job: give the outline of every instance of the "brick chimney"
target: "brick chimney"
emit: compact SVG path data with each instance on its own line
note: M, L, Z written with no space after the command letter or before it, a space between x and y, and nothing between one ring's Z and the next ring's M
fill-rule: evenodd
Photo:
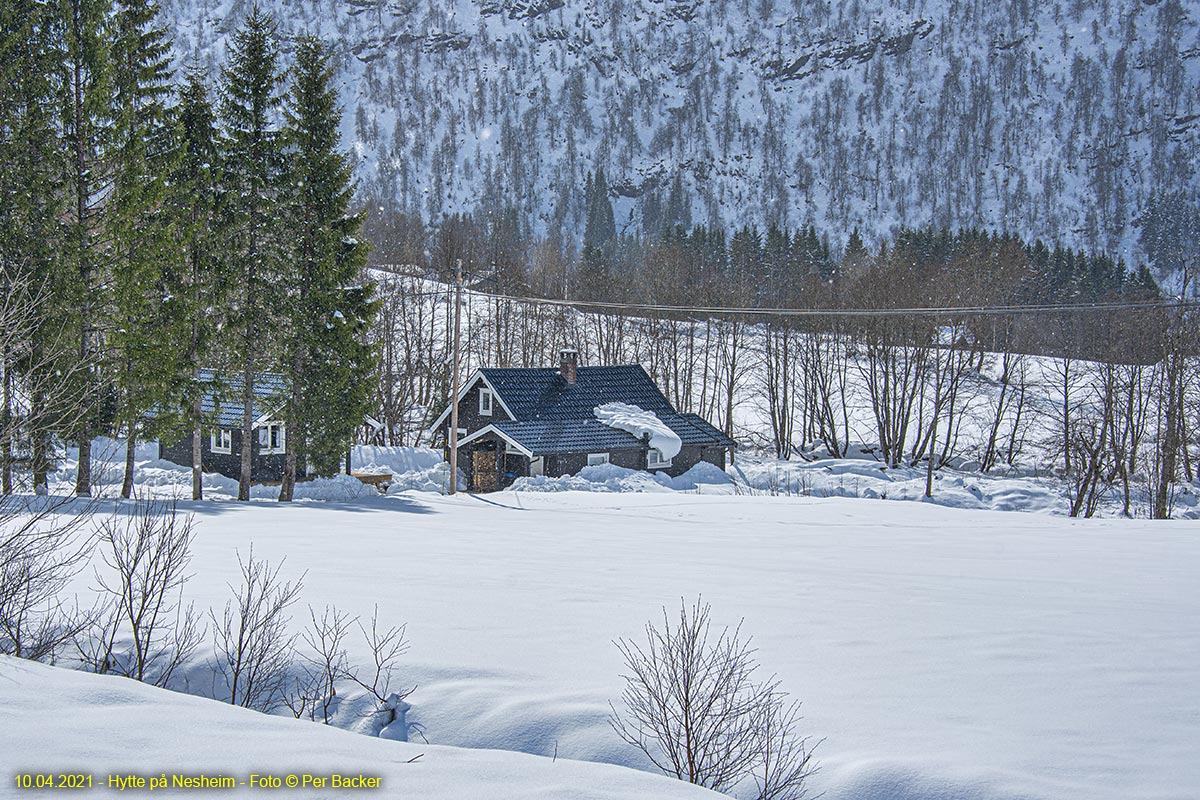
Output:
M578 363L578 352L573 349L564 349L560 351L560 374L567 384L573 385L576 384Z

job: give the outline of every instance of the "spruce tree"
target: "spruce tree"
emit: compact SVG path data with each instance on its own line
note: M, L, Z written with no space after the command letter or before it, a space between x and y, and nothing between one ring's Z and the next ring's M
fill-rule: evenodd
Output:
M133 487L134 453L140 434L152 436L164 429L190 376L181 342L186 339L190 310L186 302L179 253L173 235L171 215L165 209L167 178L176 154L176 134L167 107L172 92L169 59L170 42L164 29L157 24L158 9L153 0L116 0L110 70L115 103L109 146L113 175L107 230L111 261L109 324L105 337L110 378L116 390L117 420L127 439L122 497L130 497Z
M203 499L203 436L202 395L207 388L201 381L203 367L210 366L221 313L226 307L223 296L225 284L220 269L222 262L217 258L216 221L220 168L215 115L207 94L205 75L194 67L188 73L176 112L179 141L179 154L172 177L169 198L182 261L183 300L189 308L190 324L182 350L193 377L179 407L186 410L187 428L191 435L193 500Z
M277 126L283 76L280 71L276 27L272 18L255 5L233 38L229 61L222 73L220 110L225 137L223 159L221 257L228 268L230 304L228 348L241 375L242 420L238 500L249 500L253 449L255 380L258 372L271 366L270 358L285 297L281 285L286 251L284 226L280 224L284 208L285 176L282 136Z
M616 230L608 186L603 169L599 167L593 179L589 174L585 195L587 216L584 237L584 247L594 247L609 255L616 240Z
M375 311L368 287L362 285L360 274L366 263L367 248L358 238L364 216L350 213L353 189L349 159L337 149L340 118L336 91L332 86L333 71L321 41L310 37L298 42L292 85L285 107L290 183L295 193L289 208L294 250L289 277L283 367L290 394L285 407L285 468L279 500L291 501L300 460L304 460L309 470L318 474L333 473L369 407L376 358L365 337Z
M91 494L91 435L103 420L98 382L99 332L97 324L103 306L106 260L103 199L110 185L112 164L106 160L112 121L112 92L109 73L111 1L107 0L60 0L57 5L65 50L65 90L62 94L63 140L68 154L66 176L71 201L66 206L67 242L63 250L65 298L60 308L74 339L79 368L72 371L72 393L79 398L78 418L73 426L79 454L75 493L83 497Z
M65 196L65 160L58 115L65 83L62 19L55 7L33 0L13 0L0 6L0 291L4 292L0 308L0 395L0 489L5 495L14 491L13 463L18 450L30 455L34 492L46 494L50 434L68 405L64 377L70 376L75 346L64 327L58 301L66 288L58 264Z

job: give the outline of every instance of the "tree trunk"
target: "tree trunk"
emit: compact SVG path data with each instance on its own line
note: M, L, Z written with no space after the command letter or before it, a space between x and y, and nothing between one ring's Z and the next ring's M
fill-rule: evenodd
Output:
M297 455L293 432L289 430L285 440L285 465L280 486L279 502L292 502L294 495L294 489L296 481L297 463Z
M203 441L202 437L203 431L200 423L201 417L201 400L198 396L193 405L193 413L194 427L192 431L191 451L192 455L192 494L193 500L203 500Z
M936 447L936 440L937 418L935 408L935 415L931 427L931 434L927 464L925 494L925 498L932 498L933 494L934 462L934 451Z
M0 493L7 495L12 494L12 461L13 457L12 438L14 430L14 424L11 362L6 348L3 365L4 374L3 379L3 417L0 421Z
M134 480L135 460L136 439L135 432L131 429L129 432L126 447L124 476L122 486L121 497L128 500L132 494Z
M31 447L33 491L36 495L43 496L48 494L48 474L49 468L47 434L41 429L40 420L31 433ZM39 395L34 402L39 402L44 399Z
M1168 519L1170 512L1170 490L1176 474L1178 452L1180 448L1179 435L1179 417L1180 411L1176 387L1179 380L1180 358L1173 352L1166 360L1166 372L1165 376L1167 404L1165 415L1165 429L1160 446L1157 482L1154 499L1153 519Z
M80 423L79 434L79 454L75 495L83 497L91 495L91 444L89 427L86 421Z
M78 277L83 290L83 305L80 318L80 354L84 382L89 380L90 351L89 330L90 283L91 273L87 230L89 193L88 180L88 162L85 147L83 117L85 110L83 93L84 69L81 56L76 56L73 65L73 113L75 129L75 157L74 170L76 223L78 230ZM80 407L81 417L78 433L79 454L75 492L77 496L91 496L91 433L89 429L90 387L85 387ZM82 39L83 22L80 5L76 3L73 8L74 33Z
M244 363L243 372L243 397L242 439L241 443L238 500L247 502L250 498L250 488L252 473L252 462L254 438L253 401L254 372L252 358L247 358Z
M281 483L279 502L289 502L293 500L298 467L298 452L302 437L302 428L295 412L289 414L285 422L285 465ZM292 409L298 409L300 400L297 387L301 366L293 374L293 387L291 405Z

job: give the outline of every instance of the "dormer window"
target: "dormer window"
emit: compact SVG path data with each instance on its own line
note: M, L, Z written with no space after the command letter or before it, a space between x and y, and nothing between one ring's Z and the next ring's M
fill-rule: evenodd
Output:
M493 416L493 409L494 399L492 391L486 388L481 388L479 392L479 414L482 416Z

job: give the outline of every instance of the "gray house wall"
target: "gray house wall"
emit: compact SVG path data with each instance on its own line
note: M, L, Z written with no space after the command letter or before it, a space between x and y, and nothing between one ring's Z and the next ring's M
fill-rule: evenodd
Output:
M230 454L212 452L210 430L206 428L202 431L202 471L218 473L234 479L240 478L242 433L241 429L232 429L232 449ZM256 483L281 481L285 467L285 454L261 454L256 430L252 443L251 480ZM159 457L183 466L190 466L192 462L192 444L190 435L178 441L166 443L159 441ZM307 473L302 459L297 468L297 478L307 478Z
M547 456L544 468L544 474L549 477L558 477L577 474L580 470L587 466L587 453L572 453ZM642 448L633 448L598 452L607 452L609 456L609 463L628 469L646 469L646 450Z
M496 422L505 421L513 419L504 410L499 401L498 396L493 397L493 416L486 416L479 413L479 390L487 387L481 378L476 383L464 396L459 405L458 427L465 430L467 435ZM450 417L448 416L442 428L442 432L448 443L450 427Z

